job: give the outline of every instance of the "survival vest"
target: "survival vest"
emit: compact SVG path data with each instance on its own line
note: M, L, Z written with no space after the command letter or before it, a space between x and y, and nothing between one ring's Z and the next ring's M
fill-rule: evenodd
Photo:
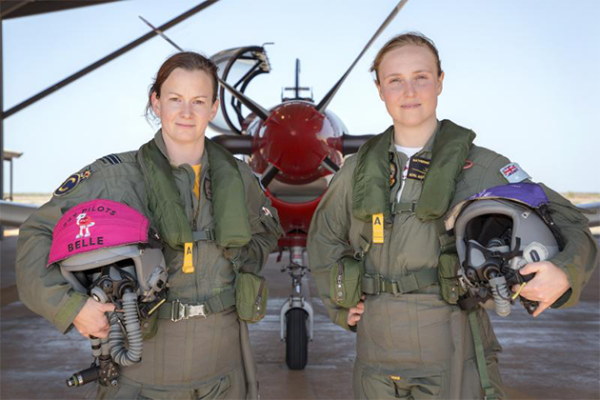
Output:
M235 304L240 319L250 322L256 322L264 317L268 292L265 279L254 274L242 271L241 259L242 247L249 243L252 236L248 216L244 184L235 158L225 148L205 138L205 150L208 154L213 216L215 221L214 232L207 237L205 232L193 232L173 177L171 165L153 140L142 146L138 153L138 160L143 174L147 197L148 211L164 243L173 249L184 251L183 273L194 273L192 254L193 242L197 240L214 240L223 250L224 256L229 259L236 274L236 290L228 290L207 300L203 305L213 312L219 312ZM169 316L169 309L163 306L159 315ZM179 304L175 304L175 315L183 308L185 314L186 305L182 308Z

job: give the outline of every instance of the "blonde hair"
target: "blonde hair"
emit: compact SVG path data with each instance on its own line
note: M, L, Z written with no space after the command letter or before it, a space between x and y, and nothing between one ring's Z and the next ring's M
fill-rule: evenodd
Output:
M414 45L424 47L430 50L433 54L437 62L438 78L442 73L441 63L438 51L433 41L420 32L408 32L396 36L389 40L378 52L370 68L370 72L375 72L376 81L379 82L378 70L385 55L395 49L408 45Z

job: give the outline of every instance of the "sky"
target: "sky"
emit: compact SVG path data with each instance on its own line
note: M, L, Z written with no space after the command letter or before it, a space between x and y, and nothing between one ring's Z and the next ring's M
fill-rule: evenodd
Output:
M598 113L600 105L600 1L508 0L410 0L360 61L329 106L354 135L382 133L392 122L377 94L369 67L378 49L394 34L417 30L433 39L439 50L445 77L443 92L439 98L438 119L447 118L478 133L475 143L501 153L519 164L534 179L562 192L600 192ZM155 128L143 118L148 89L161 63L176 51L162 39L155 38L4 121L4 148L25 153L14 162L14 191L18 193L51 193L70 175L104 155L136 149L152 138ZM266 47L273 71L255 78L245 93L267 109L280 103L282 86L293 86L295 58L302 59L301 85L312 87L315 101L319 101L339 79L398 1L394 0L222 0L165 32L180 46L209 56L228 48L274 42ZM201 2L184 0L133 0L3 21L4 111L148 32L149 28L137 18L141 15L157 27ZM5 191L8 191L8 163L5 163Z

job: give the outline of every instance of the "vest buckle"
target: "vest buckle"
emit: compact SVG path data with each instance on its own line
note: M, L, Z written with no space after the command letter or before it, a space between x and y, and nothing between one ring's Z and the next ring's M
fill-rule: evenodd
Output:
M204 304L194 305L183 304L178 300L172 301L171 316L171 321L176 322L182 320L186 320L193 317L202 317L206 318L208 314L206 308Z

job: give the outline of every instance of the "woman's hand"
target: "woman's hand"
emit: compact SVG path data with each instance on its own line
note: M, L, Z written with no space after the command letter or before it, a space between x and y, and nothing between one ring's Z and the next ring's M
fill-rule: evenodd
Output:
M89 297L84 306L74 320L73 324L80 334L87 338L91 336L102 338L106 338L108 335L110 326L105 313L108 312L114 311L115 307L114 304L103 304Z
M569 289L571 285L565 272L550 262L545 261L528 264L519 271L521 275L526 275L534 273L535 277L526 284L521 290L520 295L527 299L534 301L538 301L540 304L532 315L536 317L549 307ZM518 289L518 285L512 288L515 293Z
M348 317L347 318L347 322L348 326L355 326L361 318L361 317L364 312L364 301L365 297L364 293L361 297L361 299L358 304L354 307L349 309Z

